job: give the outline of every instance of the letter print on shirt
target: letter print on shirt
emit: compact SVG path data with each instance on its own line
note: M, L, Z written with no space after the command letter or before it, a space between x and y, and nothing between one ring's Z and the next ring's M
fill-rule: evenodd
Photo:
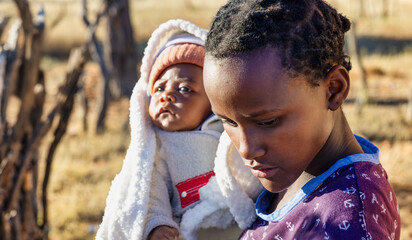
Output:
M352 199L348 199L344 201L344 204L345 208L351 208L355 206L356 205L352 203Z
M378 204L378 201L376 196L375 193L372 193L372 198L371 203L375 203Z
M276 235L275 238L277 240L283 240L283 238L278 235Z
M361 176L367 180L371 181L371 179L368 174L364 173L362 173Z
M314 212L318 209L319 205L319 203L316 203L316 204L313 211Z
M290 222L286 222L287 227L289 231L293 231L295 226L294 224Z
M365 196L366 197L364 192L359 191L361 192L359 192L360 198L361 200L365 200Z
M381 207L382 211L381 209L381 213L386 214L386 209L384 204L382 204Z
M350 225L350 223L346 220L344 220L340 225L339 223L339 228L342 230L347 231L349 229Z
M346 193L351 194L355 194L356 193L356 189L353 187L349 187L351 188L345 188L347 189L343 191Z
M355 177L355 175L353 174L348 174L348 176L347 174L345 178L349 180L352 179L356 178Z

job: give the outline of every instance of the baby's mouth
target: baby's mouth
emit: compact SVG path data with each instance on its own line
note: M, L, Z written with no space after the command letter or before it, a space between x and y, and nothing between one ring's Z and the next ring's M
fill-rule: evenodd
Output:
M165 107L161 107L159 110L159 114L158 112L159 115L165 113L174 114L171 110Z

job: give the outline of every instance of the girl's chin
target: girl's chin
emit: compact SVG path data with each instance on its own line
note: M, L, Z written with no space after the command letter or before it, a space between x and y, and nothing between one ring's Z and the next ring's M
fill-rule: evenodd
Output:
M259 179L263 186L266 190L272 193L280 193L286 190L291 184L287 184L276 181L278 182L276 182L266 179Z

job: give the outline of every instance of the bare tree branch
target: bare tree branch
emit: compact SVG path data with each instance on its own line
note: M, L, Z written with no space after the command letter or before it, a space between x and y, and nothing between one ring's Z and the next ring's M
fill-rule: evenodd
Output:
M68 123L72 110L74 102L74 96L77 91L77 84L79 80L85 65L89 58L89 54L86 48L81 48L73 50L70 56L68 68L66 78L66 84L61 88L59 93L58 102L55 108L54 113L58 111L60 114L60 120L58 125L54 133L54 139L50 146L47 157L46 161L46 165L45 174L42 187L43 219L42 229L48 229L48 213L47 194L47 190L54 154L57 147L62 138L66 131ZM48 118L50 122L54 116L54 114Z
M103 81L101 83L100 93L98 95L97 104L98 116L96 126L96 133L100 134L104 132L105 126L104 122L107 110L109 99L110 90L109 87L110 77L110 73L107 68L104 58L102 50L99 46L95 31L100 21L101 17L107 14L109 6L105 4L103 10L98 14L96 18L95 23L92 24L88 19L87 14L87 1L83 0L83 20L88 28L89 32L90 41L88 41L88 46L93 60L99 63L102 73L103 77Z

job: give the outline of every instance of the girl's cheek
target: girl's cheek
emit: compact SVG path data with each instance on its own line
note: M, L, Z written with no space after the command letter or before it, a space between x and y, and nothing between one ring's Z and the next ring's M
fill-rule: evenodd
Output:
M239 137L237 133L236 134L236 130L232 129L234 128L230 126L229 127L227 123L224 124L224 129L228 135L232 142L236 148L237 149L239 149Z

